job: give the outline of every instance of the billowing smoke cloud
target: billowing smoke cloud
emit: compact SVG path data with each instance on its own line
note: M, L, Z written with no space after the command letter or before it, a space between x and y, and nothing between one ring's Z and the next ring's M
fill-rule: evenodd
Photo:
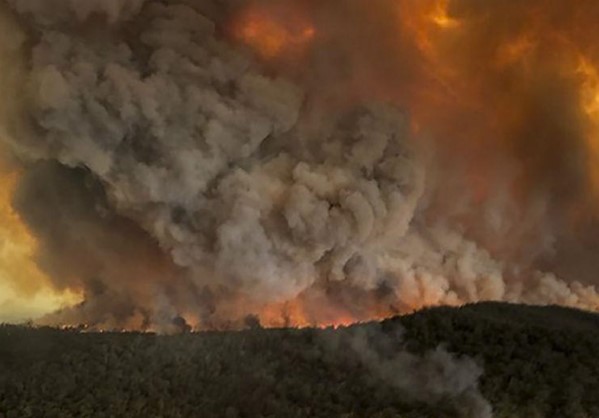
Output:
M7 0L14 23L24 29L14 48L2 53L20 70L10 83L21 88L7 137L26 170L14 202L41 242L39 262L60 288L80 288L87 302L48 319L57 322L84 322L114 326L145 327L167 323L179 315L198 326L221 326L272 304L299 305L306 323L318 323L341 316L365 319L441 303L456 304L487 299L567 304L596 310L599 302L595 289L577 282L569 267L561 268L568 282L539 270L559 269L551 257L572 235L573 215L589 211L575 211L582 195L590 193L588 131L575 80L556 64L542 74L529 71L549 55L541 50L528 62L519 61L517 50L494 67L481 51L500 51L509 29L483 18L489 13L521 16L501 3L451 2L445 11L442 2L338 2L282 1L275 7L268 2L188 0L75 1ZM482 32L486 44L472 44Z
M37 232L43 249L39 256L38 263L55 281L56 285L62 288L85 289L86 300L74 311L67 311L46 318L45 322L73 324L87 323L98 324L111 328L146 328L152 323L166 329L178 313L167 310L168 305L157 309L163 293L184 306L188 286L183 279L175 282L176 268L141 228L131 221L113 214L108 206L103 189L90 173L80 169L69 170L54 162L39 162L31 165L20 181L20 186L14 197L14 205L28 225Z

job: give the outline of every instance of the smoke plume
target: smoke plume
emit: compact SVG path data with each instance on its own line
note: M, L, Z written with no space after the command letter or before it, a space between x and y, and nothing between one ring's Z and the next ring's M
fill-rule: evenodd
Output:
M492 407L480 392L478 386L478 381L484 371L469 357L457 357L450 353L442 346L419 355L411 353L403 347L402 327L398 327L392 332L384 332L373 324L367 326L345 329L332 335L323 335L323 344L335 352L348 348L357 355L359 361L373 378L383 381L396 389L404 399L412 402L416 401L434 405L449 403L461 418L489 418L493 416Z
M38 262L57 288L82 291L85 302L44 318L48 322L132 328L168 327L182 319L198 328L236 326L248 314L257 314L266 325L303 325L347 322L382 317L431 305L496 300L568 305L597 310L599 303L593 280L597 260L589 249L595 246L598 147L593 138L599 127L596 102L599 91L598 57L591 34L582 29L599 15L597 4L585 0L565 9L559 2L524 1L520 3L456 1L286 1L150 0L5 0L1 16L12 28L0 42L1 82L14 98L0 105L3 137L23 168L13 203L39 242Z

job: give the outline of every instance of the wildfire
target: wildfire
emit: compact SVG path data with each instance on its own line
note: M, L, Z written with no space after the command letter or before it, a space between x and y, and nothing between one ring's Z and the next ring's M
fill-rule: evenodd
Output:
M8 173L3 173L0 179L0 321L16 321L34 318L53 311L67 305L72 305L80 301L80 295L68 290L61 292L54 290L51 286L49 280L39 269L34 261L37 245L36 241L10 204L18 177L18 172L13 171Z
M257 315L262 325L269 328L286 327L302 328L311 327L340 327L345 326L364 320L341 309L327 308L325 304L320 307L324 312L315 313L315 308L300 297L297 298L286 302L267 305L260 310Z
M593 0L581 0L567 7L538 0L494 2L463 0L404 0L323 2L308 0L249 0L233 12L229 21L216 23L234 45L248 47L267 69L267 76L278 76L297 84L306 95L298 125L340 114L366 103L389 103L401 109L411 125L414 143L431 141L431 167L427 166L427 188L414 220L415 227L438 223L460 232L460 237L488 252L489 258L507 266L498 272L507 288L515 271L538 267L532 261L520 268L519 257L536 257L536 248L557 240L554 233L579 206L586 217L599 201L599 52L592 29L599 14ZM325 257L313 285L291 300L269 303L238 295L234 289L206 312L196 309L195 298L176 307L175 327L198 329L238 327L255 319L264 327L311 327L342 326L362 321L379 319L440 303L459 304L482 298L466 276L458 283L417 285L427 279L414 280L411 291L401 284L400 272L391 270L393 290L384 295L369 295L370 290L345 295L326 279ZM27 308L18 317L29 316L33 304L37 314L80 301L80 296L71 292L57 293L33 261L38 243L9 204L19 175L15 171L0 177L0 321L21 304ZM311 163L317 160L318 139L283 145L304 133L278 137L275 132L265 143L266 156L288 154L290 162L305 149ZM151 313L154 296L146 280L132 281L127 286ZM126 329L140 329L148 325L147 313L144 309L119 325ZM155 268L151 261L143 261L143 266L119 277L146 277ZM435 275L446 276L445 256L431 261ZM369 182L378 168L374 162L360 168ZM380 252L394 257L393 243L381 245ZM87 329L114 329L111 323L83 326ZM175 288L167 274L158 274L167 289ZM223 87L227 94L236 90Z

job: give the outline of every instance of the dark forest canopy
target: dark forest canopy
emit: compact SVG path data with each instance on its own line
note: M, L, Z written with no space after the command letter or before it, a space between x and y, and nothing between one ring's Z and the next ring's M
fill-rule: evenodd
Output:
M459 406L460 396L444 392L436 399L416 399L389 380L372 365L373 355L382 363L409 350L412 370L401 369L414 375L415 366L425 367L431 353L450 352L454 363L463 366L472 359L485 371L478 381L481 394L493 406L493 417L599 417L599 361L595 352L599 342L599 315L565 308L483 303L459 308L435 308L384 321L338 329L255 329L239 332L210 332L167 336L133 333L85 333L52 329L9 326L0 326L0 417L384 417L450 417L473 416Z

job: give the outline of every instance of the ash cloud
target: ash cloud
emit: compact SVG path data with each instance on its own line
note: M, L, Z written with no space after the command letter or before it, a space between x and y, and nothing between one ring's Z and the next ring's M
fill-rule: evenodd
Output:
M251 306L299 299L326 302L308 308L310 321L317 323L328 300L359 320L371 316L370 304L385 301L380 310L387 314L441 303L456 304L488 299L563 304L595 309L599 300L593 287L540 272L567 228L564 214L587 186L576 162L582 159L580 123L567 82L551 72L524 90L525 122L508 125L507 133L489 130L491 140L475 145L469 135L479 135L489 125L471 120L480 115L459 103L447 114L436 99L425 113L421 86L435 89L425 52L410 37L408 21L390 0L367 6L365 2L281 2L290 7L297 4L313 19L319 36L305 62L262 63L227 35L227 24L241 9L266 2L170 1L70 1L8 0L14 22L25 29L11 60L22 69L12 82L23 87L8 138L26 168L15 204L40 240L40 264L54 279L57 286L82 288L87 299L83 305L48 318L56 323L81 316L86 322L119 326L164 324L179 316L192 319L202 328L253 313ZM478 79L480 68L454 46L473 41L470 32L462 32L437 54L452 54L451 65L472 76L478 91L467 89L463 93L488 96L499 111L507 110L497 85ZM484 11L463 1L454 1L448 10L463 19ZM413 121L433 124L423 133L410 126ZM522 200L512 194L511 180L521 186ZM497 26L488 38L501 38L504 28ZM512 142L493 141L505 133ZM554 202L566 189L565 202ZM242 298L247 305L229 308Z

